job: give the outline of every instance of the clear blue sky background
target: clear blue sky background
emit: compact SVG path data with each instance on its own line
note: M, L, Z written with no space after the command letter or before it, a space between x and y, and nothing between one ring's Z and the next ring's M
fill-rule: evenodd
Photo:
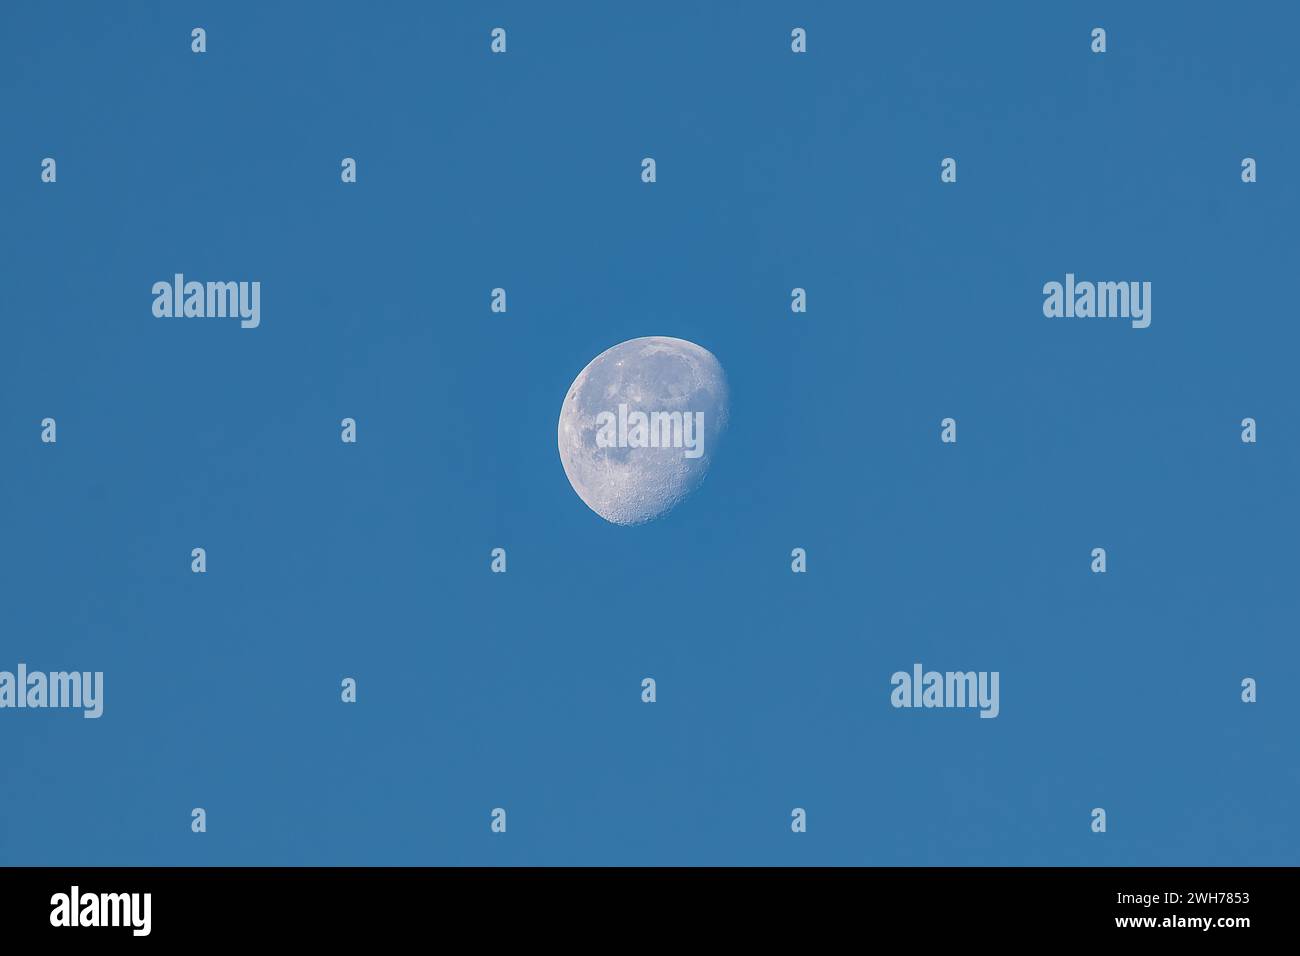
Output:
M1297 864L1297 374L1297 77L1295 7L1105 3L937 4L300 4L159 3L6 4L0 16L0 589L0 668L104 670L106 713L0 711L0 864ZM733 387L733 426L706 486L666 521L632 530L604 524L570 490L556 453L556 422L566 387L591 357L622 340L651 333L693 339L719 356ZM920 660L927 668L1001 671L1001 715L891 709L889 675ZM1153 325L1043 318L1041 285L1065 275L1153 282ZM262 327L152 316L150 285L179 271L194 279L262 281ZM509 30L505 57L487 51L493 26ZM959 420L959 444L939 443L942 417ZM1090 549L1108 549L1109 573L1089 574ZM492 287L508 289L508 315L488 312ZM791 287L808 288L808 314L790 314ZM942 157L959 159L958 184L939 183ZM808 29L809 54L790 53L791 27ZM1243 416L1259 420L1258 445L1238 440ZM341 157L358 159L359 183L339 182ZM359 680L358 704L338 701L343 676ZM58 419L58 445L38 441L43 417ZM1240 703L1242 677L1259 680L1259 703ZM1259 183L1240 182L1241 157L1258 159ZM191 574L190 549L207 548L209 573ZM357 445L339 442L342 417L358 419ZM658 679L658 703L640 703L641 677ZM508 574L488 572L495 546L508 548ZM808 574L790 573L792 547L808 549ZM640 183L641 157L657 158L658 183ZM42 157L58 159L58 183L39 182ZM1109 833L1089 832L1094 806L1108 809ZM808 809L808 833L790 833L791 808ZM496 806L509 810L507 835L488 832ZM1105 56L1088 49L1096 25L1110 33ZM190 53L190 28L202 25L210 50ZM195 806L207 808L209 832L190 833Z

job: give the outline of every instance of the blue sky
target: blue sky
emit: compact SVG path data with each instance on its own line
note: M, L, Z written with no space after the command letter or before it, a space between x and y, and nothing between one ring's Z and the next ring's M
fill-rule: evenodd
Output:
M1296 445L1297 77L1294 10L1136 9L1130 4L655 4L404 4L387 15L335 4L13 5L0 14L0 209L5 348L0 353L0 668L104 670L105 714L0 710L0 862L8 864L1293 864L1297 862ZM554 430L567 385L603 349L642 334L686 337L716 354L732 385L731 430L705 486L665 521L634 529L605 524L567 486ZM891 709L889 675L920 660L928 669L1000 671L1001 714ZM262 282L262 326L152 316L150 287L173 275ZM1041 287L1064 276L1153 282L1153 325L1043 317ZM487 52L492 27L508 29L508 54ZM508 548L508 574L489 573L491 548ZM1088 573L1092 548L1108 549L1108 574ZM358 704L338 701L343 676L359 680ZM1239 702L1242 677L1259 680L1259 703ZM790 53L791 27L807 28L809 53ZM58 445L38 441L43 417L58 419ZM358 183L339 182L341 157L358 159ZM508 833L489 833L491 808L508 809ZM789 312L792 287L808 289L808 314ZM358 444L338 441L343 416L358 420ZM190 53L191 27L207 28L208 53ZM208 833L190 833L190 808L207 809ZM1238 440L1244 416L1258 419L1258 444ZM808 574L789 572L794 546L808 549ZM958 183L939 183L944 156L958 159ZM58 159L58 183L38 181L44 156ZM958 419L958 444L938 441L945 416ZM808 833L790 833L791 808L808 810ZM1109 31L1105 55L1088 50L1093 26ZM1240 182L1243 156L1258 159L1259 182ZM190 573L191 548L207 549L208 573ZM508 289L507 315L487 309L496 286ZM658 702L640 702L642 677L658 680ZM1089 832L1095 806L1108 810L1108 833ZM640 182L642 157L657 159L658 182Z

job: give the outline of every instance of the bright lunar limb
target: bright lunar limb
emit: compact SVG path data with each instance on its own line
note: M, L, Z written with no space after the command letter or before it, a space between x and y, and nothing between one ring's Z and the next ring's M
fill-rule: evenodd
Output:
M619 525L638 525L665 515L702 483L729 418L729 391L724 371L714 355L697 344L677 338L653 336L628 340L601 353L580 372L566 394L558 424L559 453L566 474L575 492L590 508L606 520Z

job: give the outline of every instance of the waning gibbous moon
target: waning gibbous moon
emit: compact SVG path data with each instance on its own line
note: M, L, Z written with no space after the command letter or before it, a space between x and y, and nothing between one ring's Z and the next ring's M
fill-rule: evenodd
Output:
M558 450L569 483L585 504L606 520L617 525L640 525L668 514L704 481L729 418L729 389L722 366L711 352L692 342L672 337L652 336L628 340L601 353L579 373L567 391L558 422Z

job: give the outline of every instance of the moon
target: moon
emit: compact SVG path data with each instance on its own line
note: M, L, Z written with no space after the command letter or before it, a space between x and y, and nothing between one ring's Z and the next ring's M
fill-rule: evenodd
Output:
M576 377L567 392L558 421L558 447L565 474L580 499L601 517L615 525L639 525L665 516L703 483L729 419L729 388L723 368L713 353L691 341L652 335L625 341L596 356ZM649 424L638 429L638 412Z

